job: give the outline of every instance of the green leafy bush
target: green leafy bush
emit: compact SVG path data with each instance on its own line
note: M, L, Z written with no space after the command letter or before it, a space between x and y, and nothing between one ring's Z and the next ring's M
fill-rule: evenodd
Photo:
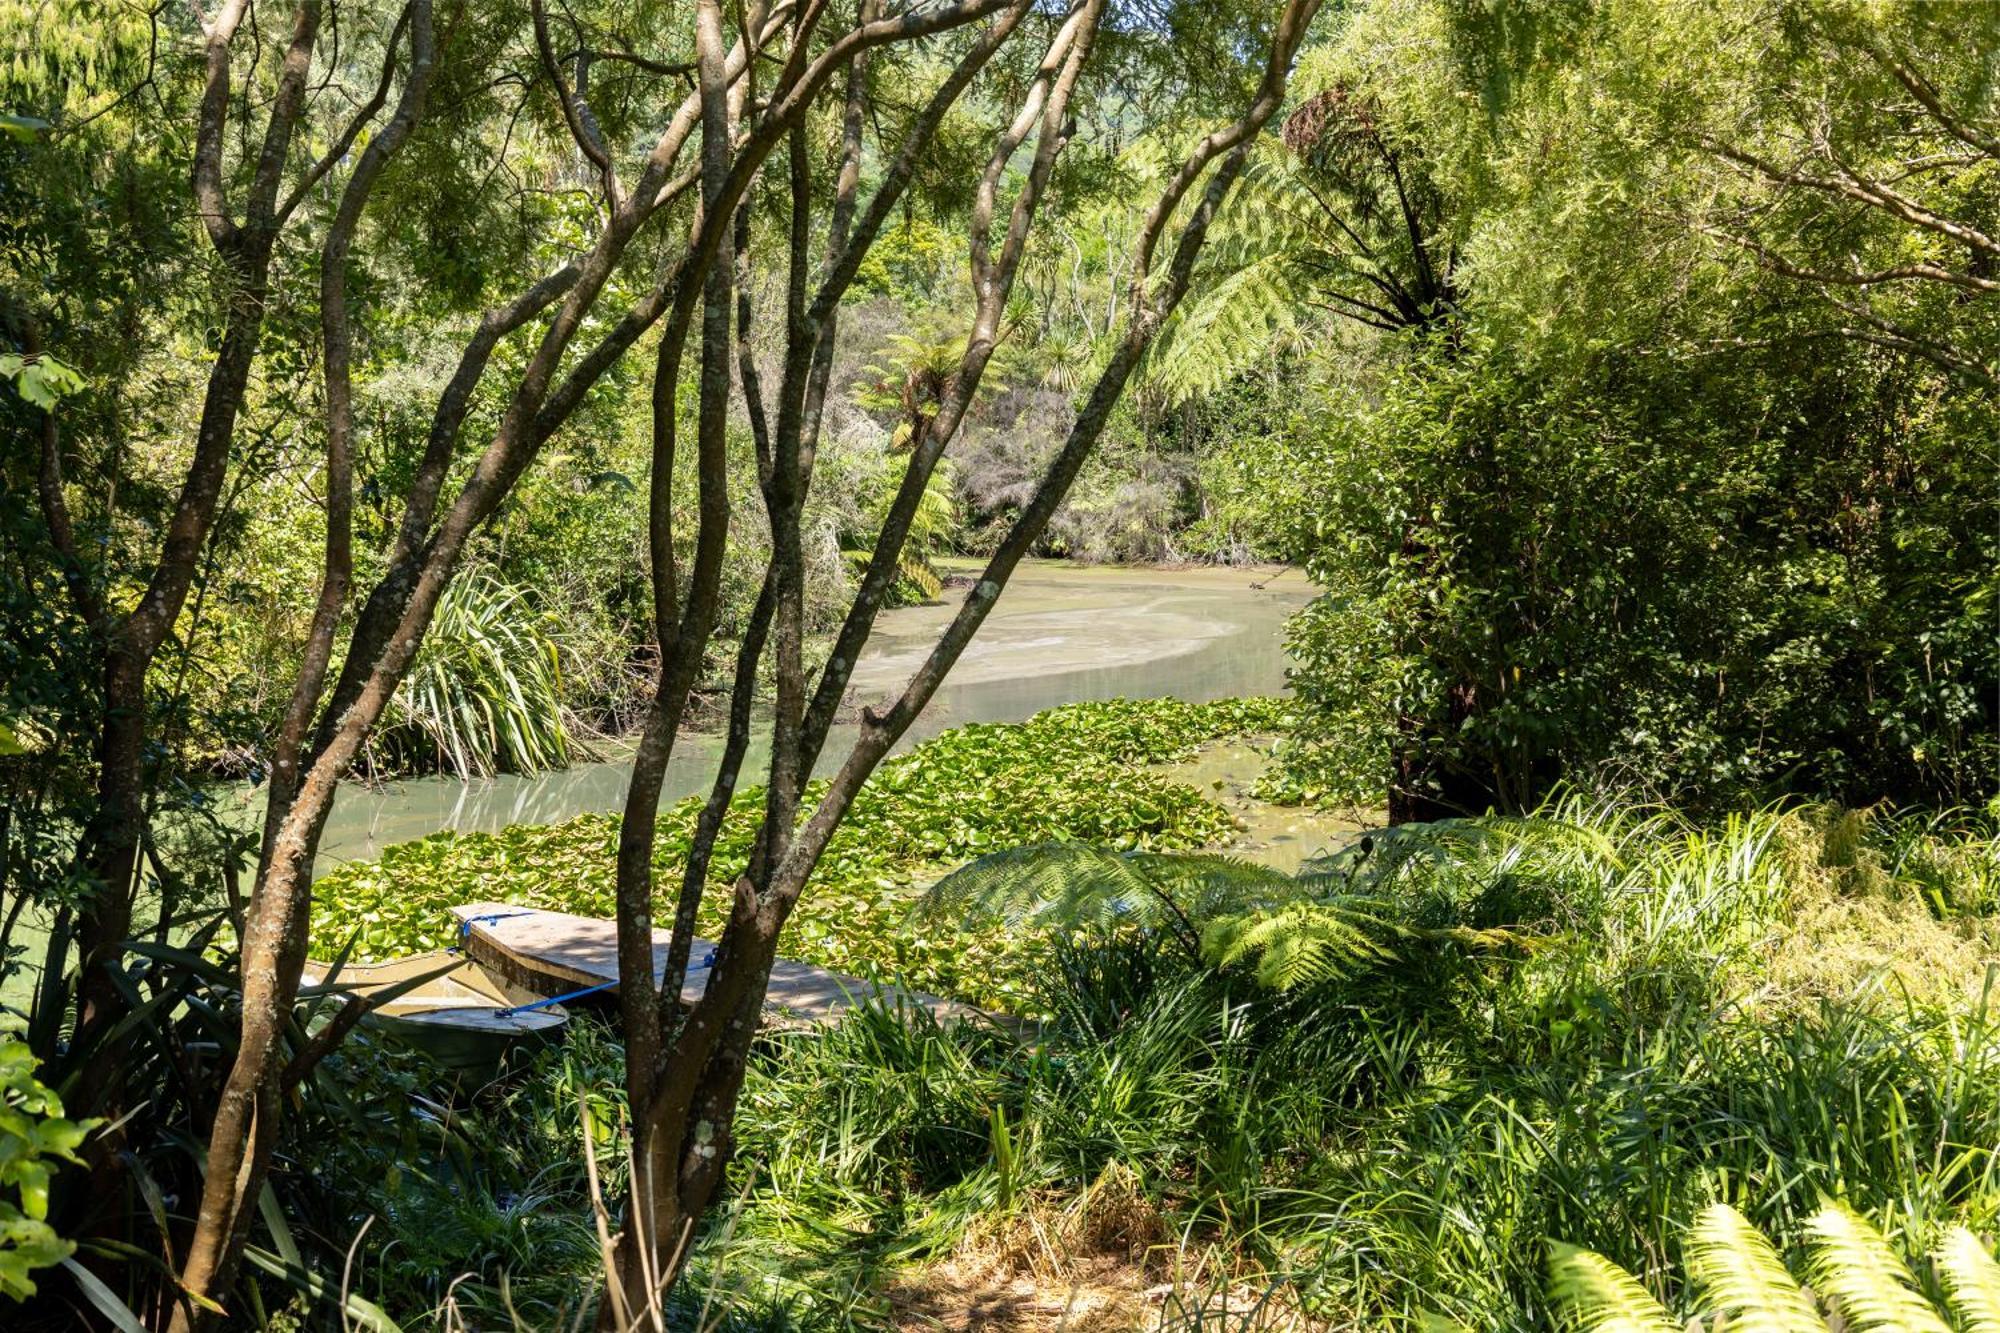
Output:
M1074 839L1122 847L1190 849L1226 842L1235 830L1230 816L1192 788L1148 771L1145 765L1182 759L1203 741L1225 734L1269 731L1283 711L1276 700L1229 700L1203 704L1156 700L1076 704L1054 709L1023 723L955 728L885 763L855 803L786 929L786 955L882 981L899 977L923 989L1011 1008L1025 1003L1033 953L1005 936L912 927L906 920L916 887L962 861L1020 843ZM618 820L590 814L553 826L513 826L496 834L440 834L387 849L378 862L345 865L317 883L315 949L328 957L358 930L357 958L380 958L453 944L450 906L468 901L499 901L601 917L611 916ZM746 863L763 803L760 789L740 792L717 844L715 882L725 883ZM688 853L700 800L688 800L664 813L656 846L657 886L670 899ZM711 892L701 926L719 930L725 894Z
M11 1038L0 1038L0 1294L19 1301L36 1293L32 1272L64 1261L75 1249L74 1242L63 1238L47 1223L50 1179L57 1164L80 1162L75 1152L96 1122L66 1120L59 1097L35 1078L36 1061L27 1044Z
M1881 406L1869 365L1829 354L1817 369L1761 355L1690 383L1682 367L1623 348L1568 362L1470 336L1449 356L1417 357L1368 388L1330 388L1254 449L1288 511L1292 546L1326 594L1295 619L1290 636L1303 729L1286 761L1301 795L1372 800L1385 786L1456 813L1531 809L1562 780L1640 785L1678 804L1721 810L1787 793L1868 802L1982 802L2000 771L1995 715L1993 487L1977 459L1992 455L1992 418L1951 404Z
M422 758L425 767L440 767L463 776L484 775L500 770L527 772L560 767L569 759L559 651L551 636L553 617L535 611L525 591L506 584L487 571L467 570L452 581L441 596L436 616L396 697L381 743L390 750Z

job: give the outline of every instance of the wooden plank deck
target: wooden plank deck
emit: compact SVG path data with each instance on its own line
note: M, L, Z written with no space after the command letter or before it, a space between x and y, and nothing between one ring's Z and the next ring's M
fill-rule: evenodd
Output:
M514 984L548 997L617 980L616 930L612 921L486 901L452 908L461 925L461 946L470 958ZM836 1020L845 1009L876 997L924 1008L942 1020L978 1016L975 1008L918 992L886 986L782 958L774 963L765 1002L766 1026L808 1026ZM696 938L681 996L683 1004L694 1004L705 991L713 942ZM663 981L671 933L653 930L654 984Z

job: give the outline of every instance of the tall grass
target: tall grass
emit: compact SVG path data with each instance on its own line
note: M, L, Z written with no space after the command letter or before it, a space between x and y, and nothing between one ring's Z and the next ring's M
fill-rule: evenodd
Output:
M1546 1288L1550 1239L1592 1249L1676 1303L1683 1220L1726 1202L1792 1252L1826 1197L1844 1199L1915 1256L1959 1226L2000 1224L2000 1015L1975 988L1907 992L1886 978L1835 994L1773 989L1768 968L1796 942L1795 923L1830 896L1931 892L1892 864L1983 865L1984 825L1915 831L1881 818L1850 840L1823 814L1766 810L1700 828L1666 814L1573 798L1527 818L1458 821L1379 834L1314 869L1381 903L1408 927L1389 963L1281 991L1258 985L1253 969L1215 966L1166 928L1082 930L1061 938L1030 1003L1051 1017L1026 1040L995 1024L940 1026L924 1014L865 1008L834 1029L771 1037L753 1064L738 1128L733 1203L701 1239L690 1298L739 1319L806 1327L876 1327L890 1319L889 1291L928 1262L969 1252L1047 1272L1086 1258L1138 1267L1177 1291L1148 1317L1185 1327L1261 1327L1294 1317L1337 1327L1393 1327L1438 1315L1482 1331L1545 1327L1559 1315ZM588 1034L495 1102L471 1108L464 1132L514 1146L390 1228L401 1236L374 1267L370 1298L411 1309L441 1299L446 1272L476 1271L454 1296L503 1322L502 1271L517 1309L550 1311L574 1297L592 1262L583 1244L550 1240L563 1225L584 1236L577 1096L607 1098L597 1122L615 1125L616 1047ZM1875 942L1885 960L1926 942L1888 936ZM1862 885L1849 872L1860 854L1883 875ZM1472 941L1498 927L1517 943L1497 950ZM1949 895L1979 891L1961 875L1941 886Z
M407 765L435 766L465 777L489 775L497 771L534 772L564 766L572 748L563 709L561 662L549 615L536 611L526 590L507 584L487 570L466 570L447 586L414 664L396 696L382 739L383 748Z

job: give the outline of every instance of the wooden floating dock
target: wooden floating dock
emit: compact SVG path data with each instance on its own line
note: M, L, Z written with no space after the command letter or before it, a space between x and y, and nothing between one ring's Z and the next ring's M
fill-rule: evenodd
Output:
M508 982L542 996L560 995L617 981L616 926L612 921L487 901L452 908L461 925L461 949L475 962ZM879 984L782 958L773 964L764 1007L765 1026L810 1026L834 1021L849 1007L876 999L923 1008L942 1020L979 1016L973 1007L896 987ZM696 937L681 995L683 1004L693 1005L705 991L714 943ZM662 983L671 939L669 931L652 931L655 985Z

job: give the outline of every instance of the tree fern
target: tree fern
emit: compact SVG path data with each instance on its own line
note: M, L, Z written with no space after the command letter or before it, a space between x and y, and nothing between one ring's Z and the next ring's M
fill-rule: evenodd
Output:
M1212 392L1295 332L1311 308L1306 299L1324 262L1325 224L1314 216L1320 206L1293 165L1282 158L1255 163L1239 184L1209 246L1205 279L1163 334L1149 358L1149 375L1175 401Z
M1549 1264L1551 1294L1565 1316L1565 1326L1583 1333L1677 1333L1677 1326L1665 1308L1631 1274L1595 1252L1552 1241Z
M1870 1333L1875 1330L1906 1330L1910 1333L1949 1333L1947 1326L1916 1289L1912 1275L1879 1232L1845 1205L1835 1202L1824 1207L1806 1224L1810 1242L1806 1275L1818 1293L1838 1307L1847 1328L1855 1333Z
M1984 1244L1967 1228L1960 1226L1950 1230L1934 1255L1936 1273L1964 1333L2000 1333L2000 1266Z
M1213 231L1197 285L1155 347L1147 368L1154 384L1175 400L1212 391L1288 338L1326 335L1330 316L1388 331L1424 331L1448 322L1460 296L1457 260L1461 238L1422 145L1401 129L1375 98L1337 78L1316 93L1302 96L1284 127L1282 150L1272 145L1245 173Z
M919 903L919 913L931 919L985 917L1019 924L1042 923L1084 928L1125 924L1158 925L1167 906L1131 857L1088 843L1060 842L1033 844L989 854L963 866L932 885Z
M1203 932L1203 950L1216 965L1226 967L1252 961L1258 982L1272 989L1287 989L1344 977L1391 956L1379 938L1392 932L1383 922L1349 902L1302 900L1271 910L1223 917L1210 923Z
M896 561L902 600L933 601L941 595L944 580L932 562L933 555L955 542L962 521L956 495L956 474L949 460L940 458L912 512L909 529ZM871 531L849 535L871 548L901 485L907 464L892 453L877 483L877 494L872 506Z
M941 459L928 479L912 516L909 532L899 557L898 568L901 579L925 601L935 600L942 592L943 580L931 561L931 556L951 542L958 533L960 518L955 492L955 474L949 460Z
M1250 965L1258 982L1278 989L1341 977L1394 956L1387 942L1400 935L1447 933L1412 931L1389 920L1385 901L1339 892L1337 882L1318 876L1296 877L1226 854L1119 852L1087 844L1062 842L1020 847L984 856L943 878L927 892L918 909L929 918L997 918L1019 925L1065 929L1135 927L1169 930L1195 955L1218 967Z

